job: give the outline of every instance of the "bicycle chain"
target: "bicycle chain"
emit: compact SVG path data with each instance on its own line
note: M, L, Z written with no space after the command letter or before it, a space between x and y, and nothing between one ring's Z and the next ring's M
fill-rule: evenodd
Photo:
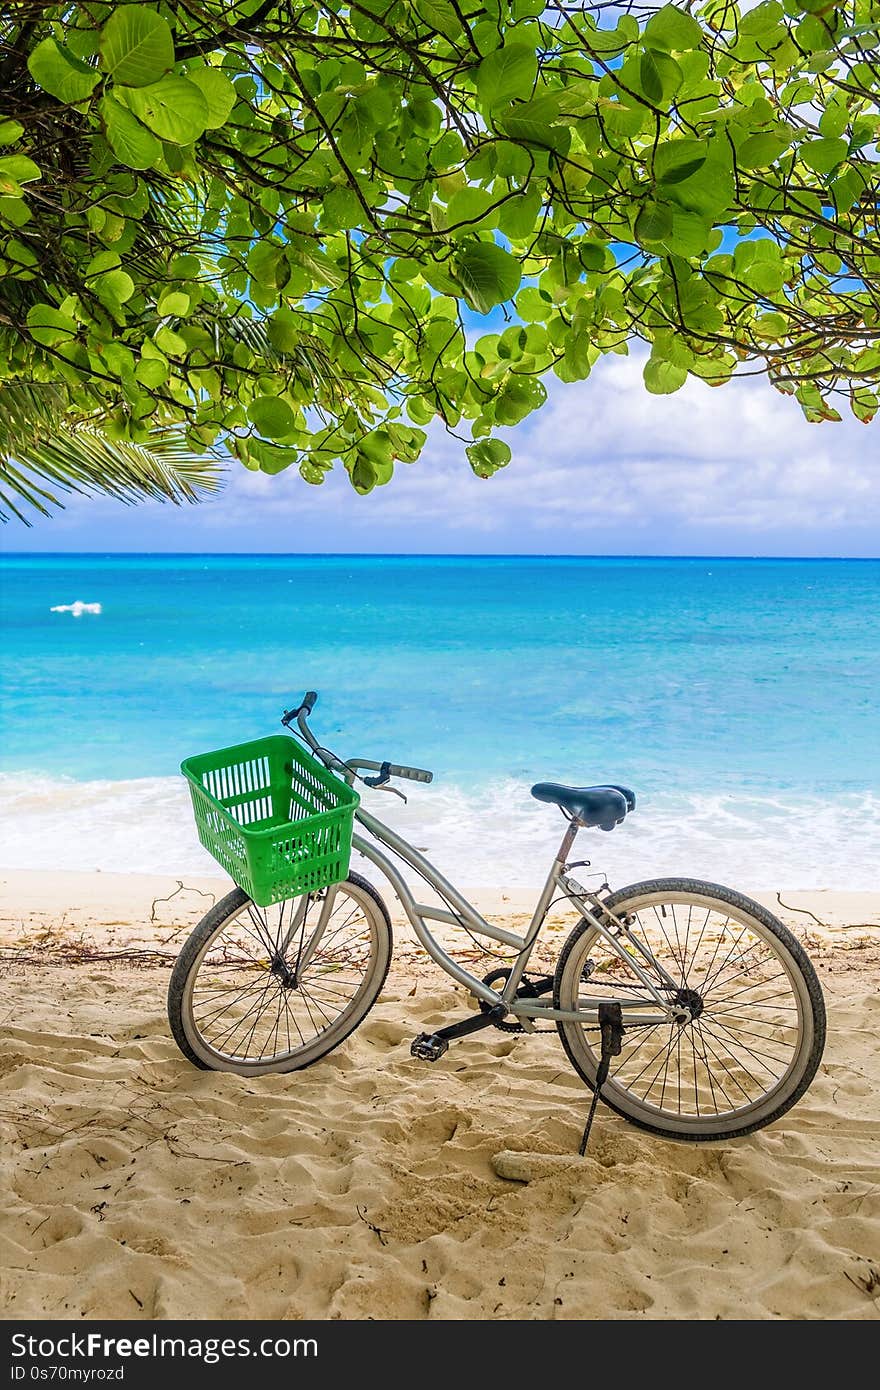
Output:
M508 967L496 969L485 976L482 983L494 989L499 982L509 979L512 970ZM501 1031L512 1034L522 1034L526 1031L520 1023L496 1019L492 1025ZM480 1000L479 1005L481 1012L487 1013L491 1006L486 1000Z

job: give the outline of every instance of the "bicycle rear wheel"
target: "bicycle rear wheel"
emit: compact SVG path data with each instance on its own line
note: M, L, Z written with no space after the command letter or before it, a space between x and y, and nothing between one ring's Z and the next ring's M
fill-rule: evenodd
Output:
M298 1070L312 1064L341 1043L364 1019L381 991L391 961L392 937L389 915L379 895L368 881L353 873L343 883L266 908L258 906L238 887L207 913L186 942L173 969L168 994L168 1015L172 1033L182 1052L195 1066L247 1075Z
M746 1135L780 1118L805 1093L820 1063L825 1039L825 1012L820 984L806 953L790 932L766 908L732 890L692 879L646 881L617 891L606 900L607 907L623 922L653 962L636 956L666 1000L686 1004L694 1015L688 1023L633 1024L634 1010L629 1010L621 1054L612 1060L601 1097L612 1109L641 1128L673 1138L702 1141ZM557 964L554 993L556 1007L572 1010L584 994L611 999L646 997L645 987L585 918L570 935ZM578 1073L593 1089L602 1046L598 1025L560 1022L557 1026L566 1053Z

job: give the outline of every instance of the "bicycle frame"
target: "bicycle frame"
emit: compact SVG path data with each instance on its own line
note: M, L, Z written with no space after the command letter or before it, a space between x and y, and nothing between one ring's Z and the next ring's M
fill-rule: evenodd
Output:
M502 1006L531 1030L533 1019L598 1024L598 1006L610 997L579 996L577 1010L558 1009L535 998L517 998L517 993L551 902L560 894L574 905L648 992L649 998L617 997L624 1016L636 1014L631 1023L645 1026L675 1021L681 1011L667 1002L632 953L640 954L673 992L678 986L620 919L602 905L600 917L595 914L600 902L567 873L567 860L581 825L570 820L537 902L528 929L522 936L488 922L422 853L360 805L354 816L372 838L353 835L352 847L368 859L386 876L425 951L449 975L487 1005ZM516 956L504 989L497 992L451 958L430 930L429 921L467 928L472 933L509 946ZM317 743L301 706L296 719L302 738L330 769L353 785L359 768L381 770L383 764L355 758L344 763ZM450 905L452 911L418 903L396 865L382 852L376 842L397 855ZM317 924L301 954L300 969L304 969L317 946L331 914L334 889L329 888ZM297 917L292 921L281 950L300 922Z
M369 859L387 878L400 901L421 945L442 969L488 1005L503 1005L528 1026L532 1019L597 1023L599 1003L608 1000L580 995L577 1010L558 1009L537 999L515 998L552 900L560 894L572 903L596 929L609 948L633 971L650 995L650 999L619 998L623 1011L637 1011L640 1026L673 1021L676 1013L657 990L651 978L620 942L624 941L644 956L644 948L619 920L613 931L597 916L585 890L567 874L567 859L580 827L572 821L567 828L533 912L529 927L522 936L488 922L414 846L361 807L354 815L373 838L354 835L352 847ZM496 991L451 958L430 930L428 923L434 921L466 928L475 934L508 946L517 954L510 974L502 991ZM398 855L454 908L453 912L419 903L395 864L376 845L375 840ZM655 971L660 969L672 990L677 985L649 956Z

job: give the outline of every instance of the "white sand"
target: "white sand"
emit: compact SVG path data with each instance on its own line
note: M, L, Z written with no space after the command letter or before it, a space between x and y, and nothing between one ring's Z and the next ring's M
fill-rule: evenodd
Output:
M763 894L806 942L818 966L829 1005L829 1041L822 1068L806 1098L771 1129L721 1146L674 1145L641 1132L600 1108L587 1160L575 1156L589 1098L553 1035L519 1039L488 1031L457 1044L432 1068L409 1059L413 1034L464 1014L466 999L430 962L423 962L405 931L382 1000L351 1040L308 1071L252 1081L190 1068L169 1037L163 1009L169 961L59 963L59 947L80 941L111 951L135 948L173 955L193 923L224 884L191 880L167 902L177 882L140 876L2 874L0 991L3 1159L2 1301L5 1317L446 1318L878 1318L880 1296L880 895L782 892L785 909ZM478 892L478 904L516 919L524 903ZM9 952L22 950L42 964L9 963Z

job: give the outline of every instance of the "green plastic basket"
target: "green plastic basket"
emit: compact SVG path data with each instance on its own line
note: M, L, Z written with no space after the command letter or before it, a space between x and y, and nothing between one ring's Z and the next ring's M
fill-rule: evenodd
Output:
M344 879L348 875L354 814L360 798L347 784L329 772L287 735L275 735L228 748L190 757L180 767L189 784L200 842L243 890L260 906L314 891Z

